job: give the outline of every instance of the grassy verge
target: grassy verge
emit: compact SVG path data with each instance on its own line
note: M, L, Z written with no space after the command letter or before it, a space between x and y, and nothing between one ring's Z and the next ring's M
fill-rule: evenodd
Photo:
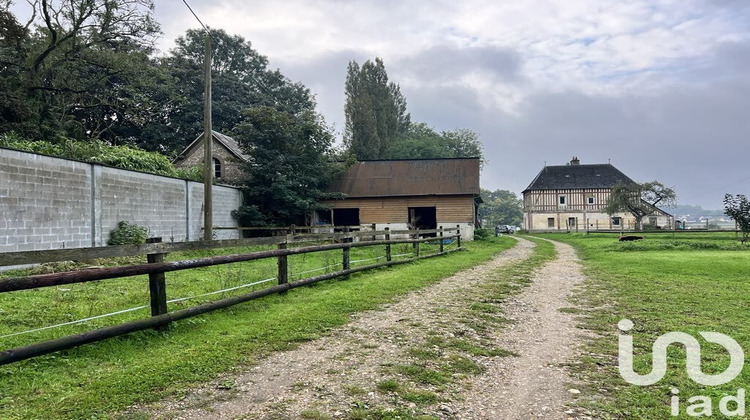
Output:
M559 234L543 236L575 245L583 260L588 280L579 298L584 307L582 325L595 334L595 338L587 343L578 373L589 385L577 403L599 418L690 418L688 408L697 401L687 402L692 396L707 396L711 401L713 417L724 418L718 410L721 397L737 394L738 389L750 387L750 370L746 369L734 380L722 386L702 386L692 381L686 374L684 346L670 345L667 375L653 386L632 386L621 378L617 368L618 321L627 317L635 323L632 334L635 345L635 371L643 375L651 371L651 348L657 337L671 331L685 332L699 339L702 345L702 372L714 374L723 372L729 364L729 356L721 346L705 342L697 333L701 331L713 331L729 335L747 350L750 342L750 284L747 280L750 266L750 248L738 243L733 234L698 233L673 236L669 235L646 235L646 240L621 244L613 234ZM672 389L679 389L678 416L671 416ZM690 412L708 414L705 408L693 407Z
M374 308L399 296L487 260L515 243L511 238L494 238L487 241L468 243L466 251L402 266L354 275L347 281L330 281L291 291L283 296L272 296L224 310L174 323L167 333L141 332L5 366L0 367L0 418L106 418L132 404L153 401L169 396L178 396L193 384L213 378L237 365L249 364L267 352L293 348L297 343L311 340L348 321L351 313ZM84 315L147 303L147 282L142 278L133 278L60 288L8 293L0 296L0 331L7 333ZM181 276L167 276L169 297L189 296L252 279L273 277L274 260L254 265L240 264L181 272ZM292 274L340 262L339 252L329 255L290 257ZM31 338L20 336L1 341L3 348L21 345L23 341L44 338L51 332L44 331ZM365 260L383 251L352 251L352 261ZM394 249L394 254L409 251L405 249ZM133 313L126 315L136 317L144 314Z

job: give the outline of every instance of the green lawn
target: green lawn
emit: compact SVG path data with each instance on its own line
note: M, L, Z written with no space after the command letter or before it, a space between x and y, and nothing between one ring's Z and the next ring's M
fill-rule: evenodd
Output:
M586 328L597 333L597 338L587 344L585 355L576 367L589 386L577 403L601 418L656 419L671 418L671 388L679 389L679 418L692 418L686 414L690 397L701 395L713 398L713 417L722 418L719 412L719 400L725 395L736 395L739 388L750 388L750 369L745 369L737 379L722 386L705 387L693 382L685 372L685 351L681 345L670 345L667 375L653 386L631 386L621 378L617 369L617 322L624 318L634 321L635 370L643 375L651 370L651 346L659 335L673 331L681 331L697 337L699 331L714 331L730 335L746 350L750 350L750 247L739 244L733 234L691 233L646 235L646 239L638 242L618 242L616 234L561 234L539 235L574 245L583 261L589 280L578 298L585 309L582 323ZM702 350L702 370L706 373L722 373L729 363L729 355L720 345L707 343L700 338Z
M132 404L152 401L179 394L196 383L207 380L235 366L250 363L267 352L291 348L298 343L311 340L348 321L351 313L372 308L484 261L513 245L515 241L506 237L465 243L467 250L410 264L353 275L349 281L333 280L293 290L282 296L271 296L212 313L174 323L166 334L150 331L136 333L0 367L0 418L39 419L70 418L106 418ZM0 294L0 335L147 304L147 281L143 276L61 287ZM275 273L275 259L167 273L168 299L186 297L273 277ZM105 318L81 325L0 339L0 348L5 349L147 315L146 309L110 318ZM328 271L334 271L341 260L341 250L290 258L290 273L304 275L304 271L329 266ZM352 250L353 266L374 263L365 260L383 255L382 247ZM190 305L253 289L199 298L181 304ZM409 253L412 245L394 246L393 254ZM208 254L171 255L173 260ZM423 245L423 254L437 248ZM174 303L169 310L177 308L180 303Z

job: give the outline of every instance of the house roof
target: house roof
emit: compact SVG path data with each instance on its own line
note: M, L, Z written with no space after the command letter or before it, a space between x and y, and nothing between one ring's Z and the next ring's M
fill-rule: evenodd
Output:
M568 164L570 165L549 166L545 166L531 183L523 192L534 190L574 189L593 188L611 188L619 183L628 184L635 183L632 179L610 164Z
M479 158L456 158L450 159L388 160L361 161L354 164L341 176L335 180L328 190L334 192L340 192L351 198L405 196L448 195L472 195L476 196L480 195L479 174L480 162Z
M213 140L223 145L231 153L238 158L244 161L249 161L251 157L243 152L238 142L231 137L212 130L212 134ZM202 144L203 137L203 133L202 133L192 142L176 157L174 161L177 162L183 159L195 148Z

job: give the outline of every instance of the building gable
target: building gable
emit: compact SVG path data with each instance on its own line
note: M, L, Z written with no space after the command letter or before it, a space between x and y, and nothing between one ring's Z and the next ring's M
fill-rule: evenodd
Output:
M244 153L236 140L229 136L223 134L216 131L212 131L213 140L216 144L220 145L236 158L247 163L250 159L250 156ZM204 136L202 132L196 139L192 142L174 159L174 163L178 164L186 159L193 154L202 151Z

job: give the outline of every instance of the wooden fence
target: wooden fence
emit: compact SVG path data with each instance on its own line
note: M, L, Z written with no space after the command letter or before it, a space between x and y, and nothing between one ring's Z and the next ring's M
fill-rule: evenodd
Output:
M150 328L165 329L169 323L292 289L336 277L347 277L356 272L401 264L445 254L461 249L460 227L430 230L419 230L350 232L335 234L319 234L291 235L260 238L181 243L161 243L159 239L140 245L4 253L0 254L0 266L63 261L75 261L124 256L147 256L147 263L125 266L97 268L11 278L0 278L0 293L148 274L149 282L151 317L58 338L0 352L0 365L6 364ZM276 257L278 266L277 285L263 289L167 313L167 298L165 277L167 272ZM288 256L334 250L342 250L341 270L289 282ZM237 247L253 245L275 245L276 249L239 254L208 257L179 261L164 262L165 254L171 252ZM385 246L385 262L355 267L351 266L350 251L354 247ZM413 244L413 258L393 260L390 247L396 244ZM420 243L436 241L439 245L438 251L427 255L420 255ZM333 241L333 243L296 247L288 246L313 241ZM443 246L448 239L456 242L457 246L448 250ZM406 238L392 240L391 235L402 235ZM427 238L421 235L436 235Z

